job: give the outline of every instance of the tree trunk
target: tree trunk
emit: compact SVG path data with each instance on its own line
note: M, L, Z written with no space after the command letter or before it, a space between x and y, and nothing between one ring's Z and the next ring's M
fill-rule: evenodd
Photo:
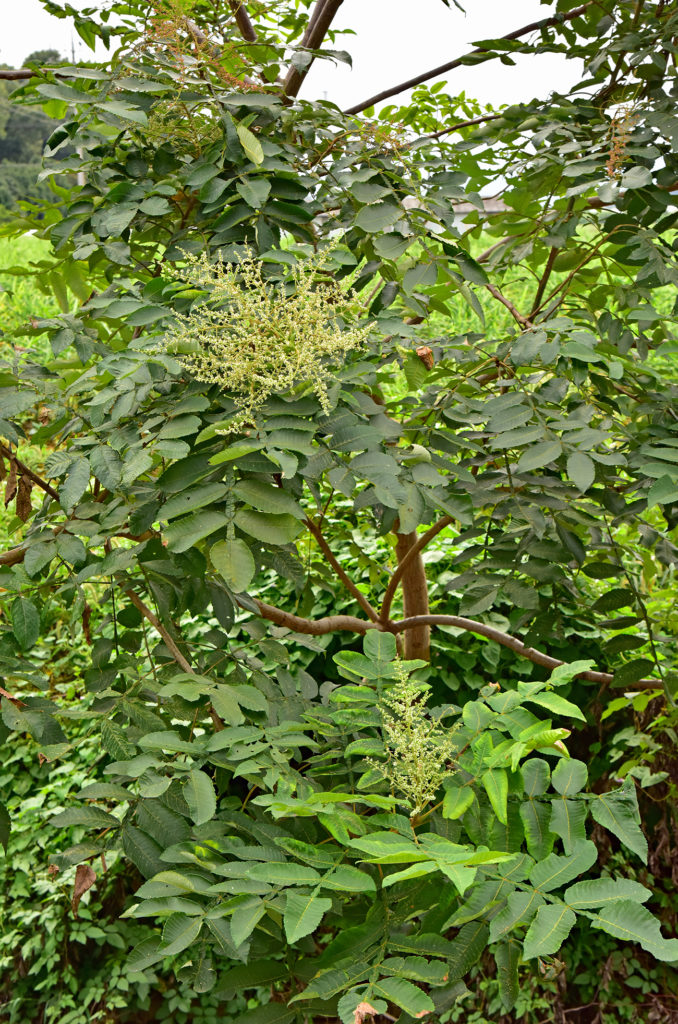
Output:
M405 618L429 614L428 588L422 555L419 553L409 561L402 578L403 608ZM405 631L403 657L407 660L419 659L430 661L430 625L416 627ZM397 533L396 554L400 565L412 546L416 543L418 536L416 532L405 534Z

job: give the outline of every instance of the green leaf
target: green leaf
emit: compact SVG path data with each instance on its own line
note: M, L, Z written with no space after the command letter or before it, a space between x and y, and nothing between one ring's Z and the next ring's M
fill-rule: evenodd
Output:
M293 943L313 932L319 925L324 915L332 907L332 900L327 898L321 898L311 894L302 894L288 893L284 915L284 926L287 942Z
M503 824L507 824L508 775L504 769L492 769L483 773L482 782L494 811L499 821Z
M266 912L266 905L264 901L256 897L237 906L231 918L231 934L234 945L238 947L247 939Z
M10 817L4 805L0 805L0 843L3 847L6 854L11 828L12 826Z
M145 878L150 878L161 872L166 865L160 860L161 848L152 838L140 829L127 823L123 826L122 837L122 844L124 852Z
M535 445L526 449L523 453L518 461L516 468L518 472L528 472L542 468L559 457L562 452L562 444L558 441L546 441Z
M517 1001L519 993L518 966L520 959L521 951L519 943L512 939L501 943L494 951L497 968L497 977L503 1007L507 1010L511 1010Z
M579 707L558 694L547 691L531 697L526 698L526 702L531 702L549 711L556 715L577 719L582 721L586 721L586 717Z
M241 530L266 544L279 545L285 545L291 543L304 528L302 523L290 515L272 515L252 510L242 509L235 515L235 523Z
M621 184L621 188L639 188L644 187L652 183L652 173L650 169L641 165L636 165L622 175Z
M561 759L552 774L552 783L555 790L563 796L571 796L579 793L586 785L588 778L588 770L585 763L576 759Z
M262 512L274 514L288 514L303 521L305 518L305 514L293 497L285 490L263 481L252 479L245 479L238 482L233 489L235 495L245 503Z
M473 789L469 786L456 786L453 784L447 784L445 790L442 813L444 818L455 820L461 817L473 802L475 795Z
M404 215L401 208L393 204L385 202L379 202L375 204L362 207L355 218L355 225L369 234L375 234L390 227Z
M169 808L158 800L150 798L141 800L138 805L137 814L137 821L142 831L148 834L159 844L162 849L166 849L175 843L187 840L190 833L189 825L185 818ZM131 799L128 793L126 799Z
M83 806L68 809L55 815L48 819L50 825L61 827L80 825L95 828L119 828L121 824L117 818L100 808L92 806Z
M647 842L639 824L640 820L634 782L629 776L620 788L591 798L590 807L593 818L601 825L616 836L626 846L647 863L648 849Z
M404 290L407 294L411 294L418 289L429 286L435 285L438 273L438 268L436 262L428 263L422 262L407 270L403 279L403 286Z
M520 804L520 816L523 824L528 851L535 859L540 860L546 857L551 852L555 836L551 831L549 826L551 814L550 806L542 801L530 799Z
M323 877L321 883L323 887L337 891L352 893L376 891L375 881L364 871L348 865L339 865Z
M210 549L210 559L213 565L231 589L237 593L245 592L254 578L256 568L253 556L244 540L237 538L229 538L219 542Z
M549 787L550 771L548 763L540 758L535 757L529 759L522 765L521 772L523 779L523 785L526 796L531 797L543 795Z
M40 635L40 615L35 605L28 599L19 597L12 603L10 613L11 626L20 648L25 651L33 647Z
M312 867L293 863L273 862L266 864L255 864L248 872L248 877L267 882L273 885L313 885L318 883L322 876Z
M263 177L257 178L249 178L236 182L236 188L238 192L248 205L255 210L259 210L264 207L271 191L271 183Z
M170 915L163 929L163 956L172 956L183 951L197 939L202 927L202 919L180 913Z
M165 955L160 938L156 936L149 936L140 943L132 950L127 959L125 966L130 973L143 972L149 967L163 959Z
M371 986L372 991L386 1000L395 1004L412 1017L420 1017L433 1012L435 1007L431 997L411 982L399 977L382 978Z
M471 968L480 958L488 944L489 932L488 926L483 921L473 921L464 925L451 943L451 947L447 955L449 964L449 982L455 982L466 976Z
M509 895L506 906L491 920L489 936L490 943L506 936L517 927L525 924L532 920L537 910L544 902L542 895L534 889L532 892L514 891Z
M614 879L606 877L577 882L566 890L562 898L567 905L577 910L616 904L623 900L644 903L653 894L640 883L624 878Z
M209 504L223 500L227 492L226 486L219 482L211 482L204 485L190 488L172 496L158 511L158 519L167 521L180 515L193 512Z
M204 510L174 521L164 532L169 550L178 553L186 551L195 544L217 530L228 525L229 521L226 515L212 510Z
M523 947L523 956L526 960L538 956L550 955L558 951L569 934L576 920L576 914L568 907L561 904L553 904L540 907L526 934Z
M99 479L102 485L110 490L114 490L120 483L121 470L122 464L119 456L114 450L106 446L101 446L89 451L89 460L92 474Z
M192 770L188 774L182 788L182 792L190 811L192 819L196 825L200 825L212 819L216 813L216 797L212 781L205 772L198 770Z
M592 926L600 929L615 937L631 942L636 942L658 959L669 962L678 960L678 939L665 939L661 934L659 921L643 906L630 900L624 900L603 909L597 916L592 918Z
M263 149L260 140L243 124L237 124L236 127L237 134L243 149L248 158L255 164L260 165L264 159Z
M246 1012L238 1014L238 1024L292 1024L296 1019L296 1015L294 1011L287 1008L284 1003L272 1002L267 1004Z
M391 663L397 658L397 650L396 639L393 634L376 630L370 630L365 635L363 642L363 649L365 656L375 661L383 663Z
M567 471L569 477L579 490L583 493L589 489L595 480L595 464L589 456L582 452L575 452L568 457L567 462Z
M549 892L569 882L590 868L595 862L597 858L597 849L594 843L587 840L576 845L572 854L565 856L550 854L546 859L535 864L529 874L529 879L532 885L544 892Z
M571 854L576 844L581 841L586 839L585 823L587 815L587 808L584 801L569 800L565 798L551 800L552 810L549 826L550 830L561 838L566 855Z
M83 495L88 486L90 478L90 470L88 461L80 456L72 464L58 493L60 502L65 511L70 512Z

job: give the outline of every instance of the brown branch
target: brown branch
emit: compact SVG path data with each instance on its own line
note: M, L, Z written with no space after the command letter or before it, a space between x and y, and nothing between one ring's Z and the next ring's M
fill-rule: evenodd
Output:
M484 623L462 617L436 614L413 617L384 624L373 623L351 616L339 615L313 620L303 618L256 600L256 604L262 617L279 625L285 626L296 632L313 635L323 635L336 631L349 631L363 634L372 628L396 634L425 625L446 625L477 634L510 649L516 654L544 667L554 669L566 663L527 646L517 638ZM614 674L588 670L578 674L577 677L606 686L614 682ZM626 690L663 689L663 683L650 679L643 679L627 686Z
M487 48L481 46L462 56L381 92L343 112L347 114L357 114L379 102L463 65L471 58L478 57L483 61L493 59L498 55L491 47ZM527 34L574 19L583 13L596 1L589 0L587 2L569 12L560 14L538 21L533 22L500 38L504 40L516 40ZM481 63L476 61L472 63Z
M262 617L278 625L286 627L296 632L312 635L323 635L336 631L348 631L363 634L370 629L378 628L377 624L357 617L346 615L336 615L314 620L306 619L255 599L256 604Z
M302 40L302 46L309 50L315 50L320 48L332 22L341 5L344 0L316 0L316 6L309 22L309 26ZM314 59L312 54L310 63L301 71L294 67L290 68L283 84L283 94L290 99L297 95Z
M229 5L235 15L236 23L241 34L247 42L257 42L257 34L247 12L245 5L244 0L229 0Z
M435 140L463 128L493 121L502 118L504 114L490 114L459 122L438 131L419 137L407 146L402 148L411 148L418 143L428 140Z
M159 620L154 614L144 603L132 589L125 589L124 592L141 614L153 627L161 637L176 663L187 673L194 674L194 670L190 664L186 659L171 636Z
M519 325L524 329L531 329L533 325L530 319L519 312L515 306L495 285L488 283L485 286L492 296L504 305Z
M389 621L391 605L401 579L409 564L430 542L440 532L454 521L451 516L445 516L425 532L419 536L415 544L411 546L392 574L385 593L379 618L383 625Z
M12 81L29 79L51 69L43 69L40 71L28 68L23 68L19 69L0 69L0 80L8 80Z
M46 482L15 456L10 449L0 442L0 454L13 461L22 475L28 476L31 481L39 487L55 500L59 501L58 493Z
M307 518L305 525L316 540L325 557L343 584L356 600L371 620L376 623L379 619L379 615L369 601L345 572L331 550L320 529L315 523Z
M471 632L484 637L510 649L515 653L537 664L552 670L566 663L526 645L516 637L483 623L463 617L433 614L425 616L418 616L389 623L389 630L396 633L420 626L423 622L429 625L447 625ZM614 681L614 674L588 670L577 675L577 677L596 683L608 685ZM663 684L655 680L644 679L633 685L643 689L663 689Z

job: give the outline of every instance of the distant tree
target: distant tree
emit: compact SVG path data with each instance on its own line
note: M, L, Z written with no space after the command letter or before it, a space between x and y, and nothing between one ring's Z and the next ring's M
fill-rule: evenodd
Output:
M56 49L42 49L33 51L24 59L23 64L24 68L30 65L51 65L65 63L65 59Z

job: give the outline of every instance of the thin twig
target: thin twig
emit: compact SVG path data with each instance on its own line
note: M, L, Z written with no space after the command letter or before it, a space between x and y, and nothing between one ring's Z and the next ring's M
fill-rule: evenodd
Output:
M383 91L358 104L343 112L347 114L357 114L379 102L463 65L469 58L480 57L486 61L500 55L490 47L479 47L466 54L449 62ZM596 0L589 1L567 13L561 13L548 18L533 22L500 38L504 40L514 40L533 32L574 19L584 13Z
M187 673L194 674L194 670L184 656L171 636L159 620L154 614L144 603L132 589L125 589L124 593L147 621L151 624L161 637L176 663Z
M480 124L490 122L502 118L504 114L489 114L456 123L448 127L430 134L424 135L418 138L403 148L408 150L418 143L428 140L435 140L452 133L462 128L473 126Z
M385 593L379 618L382 623L388 623L392 602L403 575L412 561L430 542L440 532L454 521L452 516L446 515L419 537L416 543L412 545L403 559L396 568L392 574Z
M319 527L308 518L305 524L317 542L328 562L334 570L336 574L346 588L352 595L373 622L377 622L380 617L367 598L345 572L329 547Z
M522 314L515 306L495 285L488 283L485 286L492 296L504 305L519 325L524 329L531 329L533 325L530 319Z

